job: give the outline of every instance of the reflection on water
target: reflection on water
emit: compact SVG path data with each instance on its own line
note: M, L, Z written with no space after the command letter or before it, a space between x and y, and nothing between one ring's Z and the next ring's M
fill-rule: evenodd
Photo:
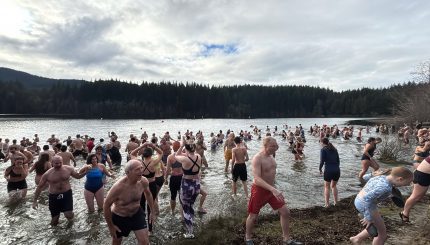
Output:
M282 125L287 124L291 126L302 124L306 130L313 124L343 125L348 119L328 118L330 119L258 119L242 120L220 119L190 120L160 120L14 120L0 119L0 137L12 139L31 138L37 132L42 143L53 134L62 139L79 134L83 135L87 134L97 138L107 138L108 132L115 131L122 145L123 164L125 160L124 148L131 133L140 136L142 127L146 132L161 135L166 131L170 131L172 136L176 136L177 131L185 132L188 128L195 132L202 130L208 142L210 132L230 129L237 132L241 129L252 130L249 125L256 125L260 128L277 126L282 131ZM75 217L74 222L67 222L62 214L58 227L49 227L50 217L47 194L43 192L39 200L39 210L32 210L31 205L35 190L34 172L27 177L29 187L26 202L8 205L5 179L0 180L0 231L3 244L110 244L110 236L102 212L88 213L83 193L85 178L78 180L72 179L71 183L73 191ZM277 168L276 185L283 193L290 208L300 208L323 204L323 180L319 173L319 155L320 147L318 139L306 134L305 156L302 162L295 162L287 143L277 136L279 148L276 154ZM238 187L238 198L233 199L231 195L231 174L224 174L225 165L221 147L214 151L209 150L205 153L210 167L203 172L202 187L209 192L205 205L209 212L205 215L196 215L195 221L198 228L210 219L219 215L242 215L247 203L243 195L243 189L240 181ZM331 142L337 147L341 160L341 176L338 186L339 196L343 198L357 193L360 188L356 176L361 167L360 160L363 144L357 144L355 139L347 142L337 138ZM163 186L159 195L160 215L154 227L154 235L151 239L153 244L164 244L181 235L183 230L179 212L172 216L170 209L170 193L167 186ZM261 149L261 139L247 142L250 158ZM130 235L123 244L135 244L134 235ZM105 187L106 193L115 181L109 178ZM114 174L119 177L125 174L122 167ZM252 177L249 160L248 164L249 182L251 184ZM84 159L78 159L78 168L84 164ZM0 164L0 170L4 171L8 164ZM261 212L270 212L270 208L266 206ZM199 197L194 205L197 209ZM364 140L371 135L364 134ZM404 150L410 152L410 148Z

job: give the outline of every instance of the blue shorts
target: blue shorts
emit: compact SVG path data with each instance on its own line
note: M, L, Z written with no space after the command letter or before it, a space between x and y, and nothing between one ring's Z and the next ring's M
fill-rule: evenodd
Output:
M366 218L365 214L366 212L370 214L377 210L377 205L372 203L368 203L364 201L364 200L357 196L355 199L354 204L359 213L365 218L369 221L372 221L372 217L371 216L367 216Z

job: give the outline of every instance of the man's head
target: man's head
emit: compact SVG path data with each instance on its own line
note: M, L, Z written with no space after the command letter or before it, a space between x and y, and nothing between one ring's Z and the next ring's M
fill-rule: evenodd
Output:
M264 151L265 149L266 153L270 155L275 153L278 149L279 147L275 139L274 138L269 136L269 137L264 138L263 143Z
M56 156L53 157L51 162L53 167L56 169L57 169L61 168L63 164L63 160L61 156L56 155Z
M141 162L138 160L134 159L129 161L125 164L125 169L124 169L127 176L132 177L130 176L135 176L137 177L142 175L143 171L143 166Z
M234 138L234 141L236 145L239 145L242 141L241 137L238 136Z

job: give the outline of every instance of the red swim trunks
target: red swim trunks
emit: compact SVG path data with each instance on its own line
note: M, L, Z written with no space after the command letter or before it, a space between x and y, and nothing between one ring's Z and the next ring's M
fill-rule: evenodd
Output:
M269 203L271 207L275 210L279 209L280 208L284 205L285 205L285 201L284 200L280 201L269 191L253 184L251 188L251 196L248 205L248 213L258 214L260 210L265 204Z

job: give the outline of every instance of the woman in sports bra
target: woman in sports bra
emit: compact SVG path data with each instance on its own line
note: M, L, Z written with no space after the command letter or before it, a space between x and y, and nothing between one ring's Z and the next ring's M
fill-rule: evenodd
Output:
M94 205L94 197L96 201L98 207L98 211L103 209L104 196L103 179L104 174L105 175L115 179L115 176L109 172L103 164L98 162L98 158L97 158L96 154L90 154L86 161L87 165L81 169L79 173L86 173L86 179L84 193L85 200L88 208L89 212L95 212Z
M24 157L18 156L13 160L15 160L13 165L6 168L4 175L8 183L7 188L8 193L11 200L16 198L18 199L25 198L27 191L27 185L26 178L28 174L28 165L24 163ZM18 193L21 195L17 196L17 194Z
M40 159L34 164L32 166L29 171L29 173L33 172L35 170L36 173L35 178L35 182L36 186L38 185L42 176L45 172L51 168L51 166L50 157L48 153L41 153L40 155ZM47 184L41 189L44 190L50 185Z
M155 203L158 194L156 181L155 177L156 173L156 168L161 162L163 153L161 149L154 144L149 142L146 142L140 146L132 151L130 155L136 155L140 151L142 152L143 176L147 178L149 183L149 188L151 192L154 201L154 205L159 205ZM150 220L150 215L151 211L149 205L146 205L146 201L144 194L142 194L141 201L141 206L144 211L146 206L147 212L148 224L149 232L153 232L152 231L153 226ZM155 149L157 156L154 160L152 157Z
M174 152L168 156L167 161L167 167L165 175L165 184L169 184L170 194L171 194L170 205L172 213L173 215L176 207L176 198L180 190L183 175L182 164L176 160L175 156L175 152L179 149L180 145L173 145L173 150ZM171 175L169 183L168 181L167 181L169 175Z
M414 160L413 165L415 169L417 168L424 159L430 155L430 141L426 141L424 145L425 146L417 146L415 150L414 156Z
M190 140L186 141L184 136L183 141L181 146L175 154L176 160L182 164L183 175L181 183L180 197L180 201L182 206L183 211L183 215L186 228L186 232L184 235L185 238L193 238L193 226L194 210L193 205L196 199L200 192L200 170L202 166L202 161L201 156L195 153L196 147L194 141ZM185 147L185 152L182 151Z
M371 167L372 167L375 171L379 169L379 164L373 159L374 153L376 149L376 144L381 142L381 139L379 138L370 137L367 142L364 148L364 151L361 159L362 169L359 174L359 179L361 183L365 183L363 177L366 173L370 166Z

